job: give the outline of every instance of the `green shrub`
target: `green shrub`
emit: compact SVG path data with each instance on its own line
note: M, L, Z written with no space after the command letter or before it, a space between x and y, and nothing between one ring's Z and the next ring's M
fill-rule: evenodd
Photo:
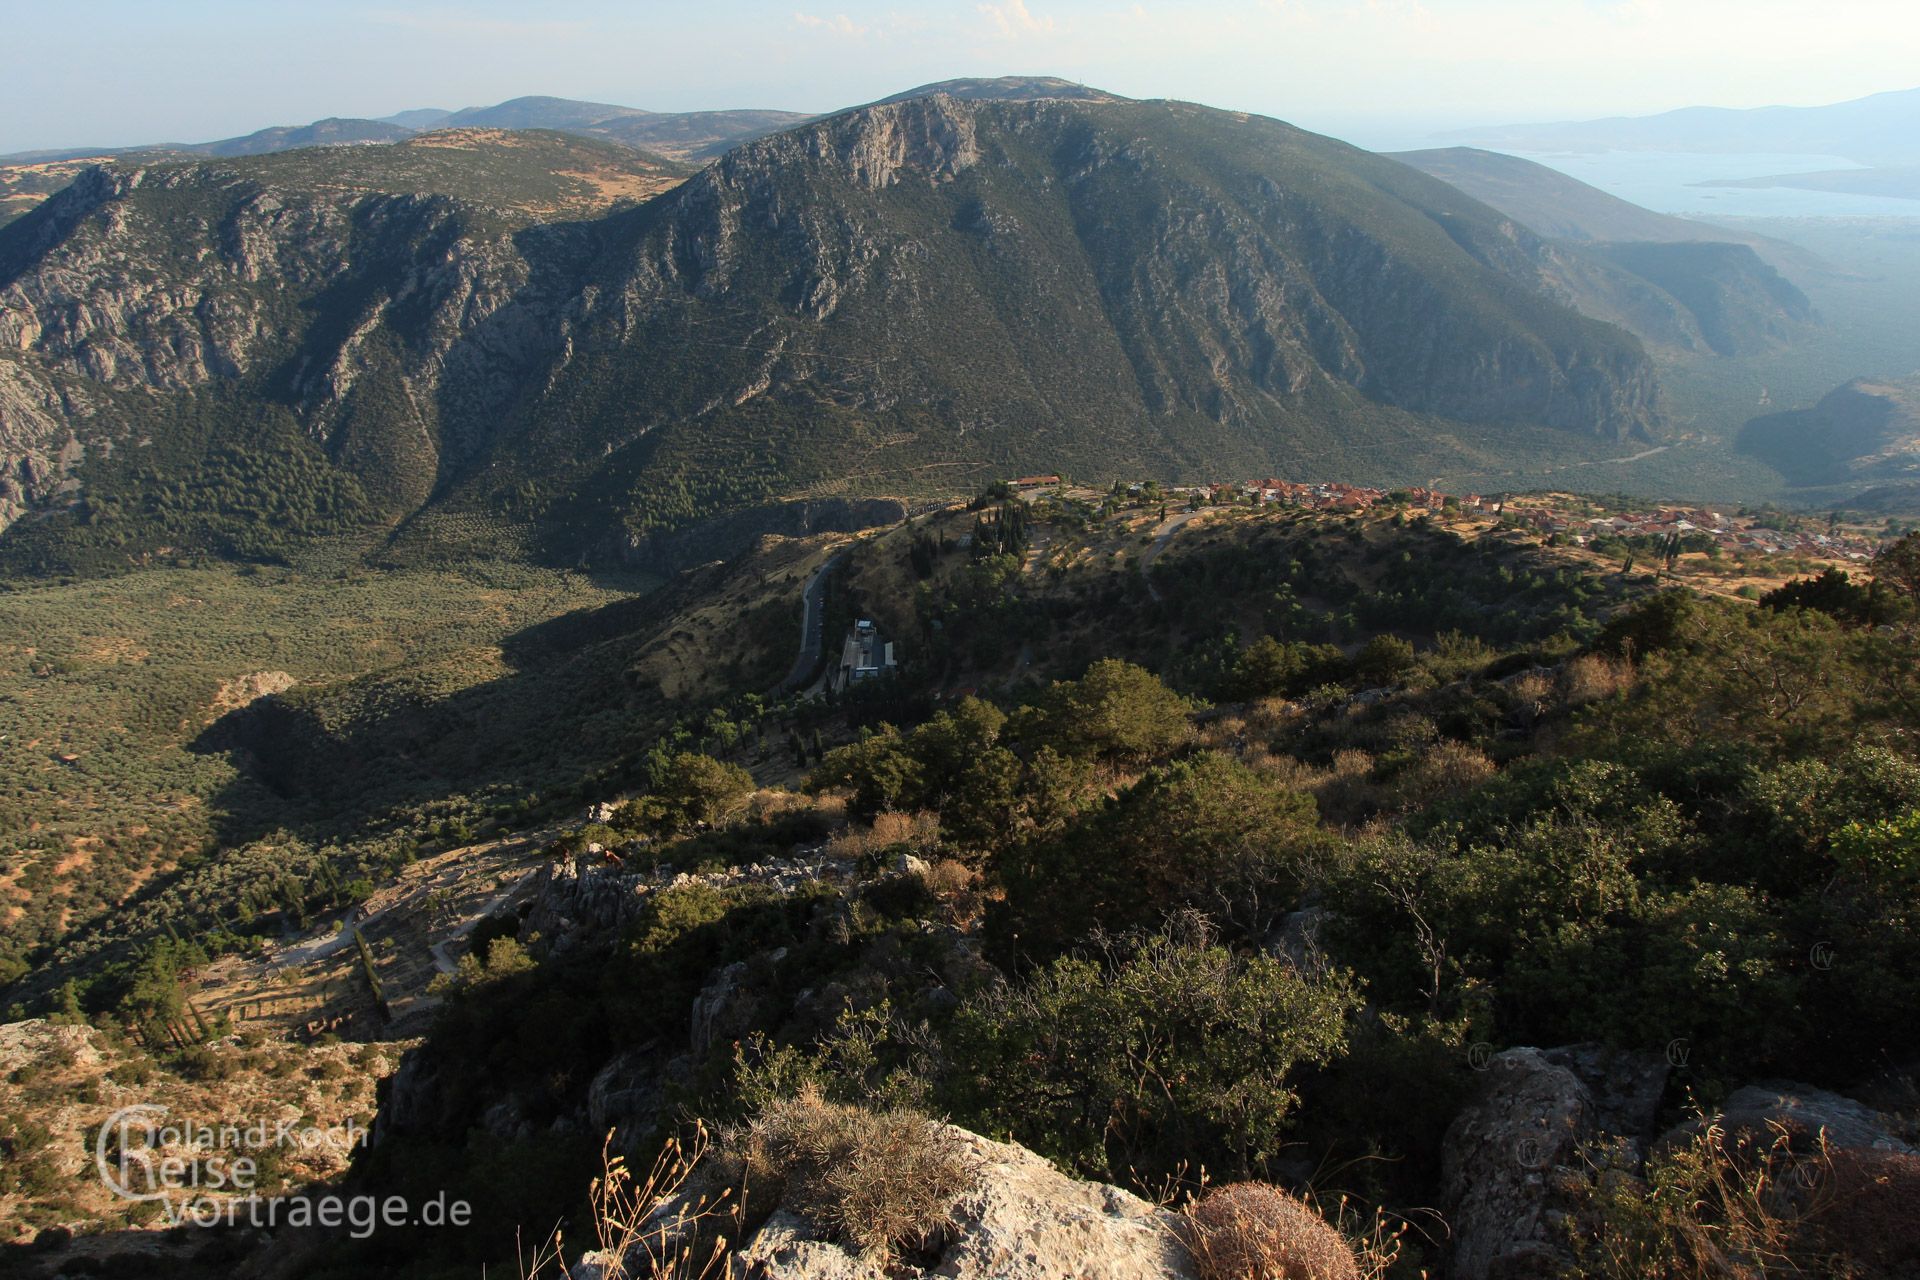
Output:
M1054 684L1043 701L1046 741L1071 754L1082 754L1122 763L1138 763L1168 754L1185 740L1189 731L1189 704L1151 673L1134 664L1114 659L1095 661L1079 680Z
M755 787L751 774L743 768L699 753L681 752L666 759L655 771L649 794L628 805L628 820L646 830L682 831L701 825L723 823L737 814Z
M1361 1004L1356 983L1346 972L1305 973L1265 953L1238 955L1221 946L1195 920L1187 919L1103 956L1063 956L1022 984L998 987L967 1002L956 1015L947 1049L961 1076L953 1085L966 1117L1097 1177L1142 1178L1200 1165L1217 1172L1251 1173L1279 1152L1296 1101L1295 1072L1339 1057L1347 1043L1349 1020Z
M1103 810L1088 815L1056 837L1039 839L1008 852L998 867L1007 894L995 917L996 948L1003 954L1046 958L1076 945L1097 928L1113 931L1156 927L1168 912L1184 906L1199 906L1242 932L1257 935L1294 905L1325 843L1317 829L1314 798L1285 790L1226 755L1207 753L1154 771Z

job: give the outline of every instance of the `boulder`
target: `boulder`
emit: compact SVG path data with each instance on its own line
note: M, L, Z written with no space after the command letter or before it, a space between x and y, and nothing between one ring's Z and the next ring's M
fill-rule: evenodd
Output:
M628 1280L630 1273L615 1255L595 1249L584 1254L572 1264L568 1271L568 1280Z
M742 1007L748 1000L743 991L748 965L744 962L735 962L725 966L712 975L692 1002L690 1021L690 1047L696 1055L702 1054L727 1035L730 1028L742 1022Z
M520 1098L512 1094L487 1107L482 1113L479 1122L480 1128L489 1134L502 1140L510 1142L523 1140L531 1137L534 1130L533 1124L526 1114Z
M1515 1048L1495 1055L1488 1063L1481 1088L1450 1125L1443 1143L1443 1192L1453 1230L1453 1275L1466 1280L1541 1278L1561 1275L1571 1260L1565 1248L1565 1222L1582 1176L1578 1171L1583 1145L1592 1135L1596 1110L1591 1092L1570 1067L1553 1062L1538 1048Z
M887 1274L876 1262L820 1239L816 1229L805 1219L784 1209L776 1211L743 1245L733 1258L733 1276L769 1280L887 1280Z
M1315 972L1325 967L1319 939L1333 919L1333 913L1324 907L1310 906L1285 914L1277 928L1266 938L1265 947L1269 954L1289 962L1294 968L1304 972Z
M1453 1274L1466 1280L1556 1276L1573 1263L1567 1248L1569 1215L1577 1211L1592 1173L1588 1160L1591 1145L1603 1138L1619 1141L1629 1162L1637 1165L1646 1150L1671 1068L1663 1055L1637 1053L1594 1044L1550 1048L1513 1048L1488 1058L1479 1089L1448 1128L1443 1147L1443 1193L1453 1231Z
M753 962L742 961L731 963L714 972L693 1001L690 1016L690 1047L696 1056L745 1035L758 1024L765 1004L761 989L770 974L786 958L786 948L778 948Z
M971 1185L954 1204L948 1227L915 1256L883 1262L830 1239L807 1217L781 1205L742 1241L733 1258L729 1280L1084 1280L1195 1280L1191 1260L1172 1232L1174 1215L1116 1187L1072 1179L1039 1156L1015 1144L1000 1143L953 1128L972 1172ZM607 1272L575 1269L574 1280L600 1280ZM670 1204L661 1215L670 1218L677 1208Z
M1664 1053L1631 1051L1598 1044L1581 1044L1544 1050L1545 1060L1572 1070L1588 1090L1593 1103L1593 1125L1607 1136L1626 1140L1636 1155L1642 1155L1655 1134L1655 1122L1672 1067Z
M1192 1277L1191 1261L1173 1236L1171 1214L1119 1188L1071 1179L1042 1157L1015 1144L998 1143L961 1130L978 1172L973 1189L955 1205L953 1238L925 1275L961 1280L1163 1280Z
M1743 1086L1725 1099L1717 1118L1727 1135L1748 1134L1763 1143L1771 1141L1771 1135L1784 1129L1795 1151L1814 1147L1818 1135L1824 1133L1827 1147L1836 1150L1873 1150L1898 1155L1915 1155L1917 1149L1891 1132L1886 1116L1852 1099L1802 1083L1771 1081ZM1662 1146L1685 1141L1699 1130L1699 1121L1673 1128L1662 1139Z

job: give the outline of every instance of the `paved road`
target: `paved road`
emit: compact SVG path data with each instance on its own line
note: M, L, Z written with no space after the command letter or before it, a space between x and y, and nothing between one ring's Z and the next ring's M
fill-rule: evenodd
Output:
M1663 453L1675 447L1671 445L1658 445L1627 456L1577 462L1544 468L1546 473L1565 471L1594 466L1632 464Z
M1156 602L1161 601L1161 594L1153 584L1149 571L1153 563L1164 551L1175 534L1186 525L1206 513L1202 510L1184 512L1171 516L1155 530L1155 539L1139 559L1139 569L1146 581L1151 599Z
M846 552L840 552L831 557L810 577L803 591L803 615L799 648L793 667L776 692L787 692L800 686L810 678L820 661L825 641L824 595L830 574L846 560Z

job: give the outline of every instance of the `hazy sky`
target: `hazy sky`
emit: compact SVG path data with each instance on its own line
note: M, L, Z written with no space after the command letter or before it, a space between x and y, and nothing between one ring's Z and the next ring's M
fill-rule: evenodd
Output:
M965 75L1056 74L1138 97L1177 97L1269 114L1371 143L1411 141L1448 126L1647 113L1685 105L1817 104L1920 85L1920 4L1913 0L1236 0L974 0L921 4L834 0L698 0L689 4L598 0L445 4L343 0L0 0L0 151L214 138L330 115L380 116L413 107L459 108L537 92L669 111L754 105L820 112L928 81Z

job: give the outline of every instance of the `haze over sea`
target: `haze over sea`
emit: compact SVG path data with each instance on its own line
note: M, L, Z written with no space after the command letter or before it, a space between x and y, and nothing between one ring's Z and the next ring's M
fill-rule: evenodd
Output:
M1920 200L1781 188L1700 187L1703 181L1862 168L1856 162L1837 156L1770 153L1711 154L1626 151L1562 152L1515 152L1631 202L1660 212L1693 217L1920 217Z

